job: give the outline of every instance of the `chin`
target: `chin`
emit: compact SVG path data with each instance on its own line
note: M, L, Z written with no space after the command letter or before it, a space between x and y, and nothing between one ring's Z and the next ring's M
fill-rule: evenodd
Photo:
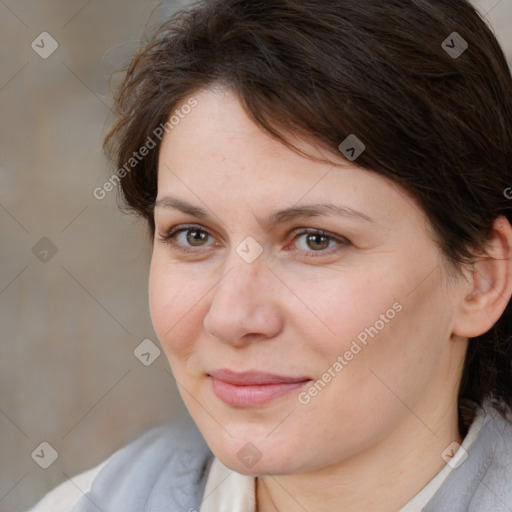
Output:
M246 432L246 436L240 433L232 438L224 432L222 438L212 438L211 431L209 436L205 438L215 456L227 467L241 474L251 476L262 476L270 474L274 475L298 473L304 470L307 462L300 459L302 455L299 448L287 445L285 439L276 438L271 441L265 438L268 433L268 428L263 435L253 435Z
M271 475L279 475L290 474L298 472L296 467L295 469L292 464L283 462L283 460L280 460L279 455L273 454L271 461L262 454L261 459L253 465L251 464L242 463L239 459L237 455L221 453L217 455L217 457L226 467L239 473L244 475L253 477Z

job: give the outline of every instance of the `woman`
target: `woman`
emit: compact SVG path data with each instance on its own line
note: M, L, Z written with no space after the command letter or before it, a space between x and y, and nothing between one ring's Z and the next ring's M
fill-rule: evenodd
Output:
M118 186L128 207L146 219L153 246L149 285L151 318L194 424L164 425L151 429L91 471L51 492L34 510L112 511L316 511L512 511L512 202L508 193L512 180L512 77L494 35L466 0L275 0L269 1L211 0L195 4L166 22L133 59L116 101L120 117L105 143L114 151L118 171L110 181Z

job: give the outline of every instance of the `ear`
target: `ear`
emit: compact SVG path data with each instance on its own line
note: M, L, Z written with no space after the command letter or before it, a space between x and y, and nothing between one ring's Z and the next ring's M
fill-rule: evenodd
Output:
M469 271L468 284L465 289L453 329L453 334L462 337L476 337L490 330L501 316L512 296L512 228L505 216L499 216L493 223L493 227L488 239L486 254L477 255L474 264Z

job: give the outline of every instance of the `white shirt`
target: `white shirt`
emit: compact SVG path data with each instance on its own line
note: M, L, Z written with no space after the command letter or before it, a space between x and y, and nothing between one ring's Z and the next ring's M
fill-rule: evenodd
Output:
M255 512L256 478L240 474L224 466L215 456L208 475L200 512ZM64 482L50 492L28 512L69 512L83 495L90 490L93 480L110 459L106 459L99 465ZM464 457L478 435L483 423L484 413L482 408L478 408L472 423L464 440L450 461L431 481L398 512L421 512L426 505L448 477L453 469Z

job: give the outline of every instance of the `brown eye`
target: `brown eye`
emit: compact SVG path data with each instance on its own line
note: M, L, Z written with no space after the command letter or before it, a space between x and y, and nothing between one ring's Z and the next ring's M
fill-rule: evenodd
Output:
M306 242L311 249L316 250L323 250L328 248L330 238L326 236L320 234L314 233L309 233L306 238Z
M170 245L178 250L182 252L198 252L193 249L195 248L207 247L212 244L207 243L208 239L211 235L205 230L201 229L196 226L177 226L171 229L165 234L160 236L160 241Z
M321 230L303 229L296 234L292 244L304 257L319 257L328 255L334 252L347 247L351 243L346 239L339 236L335 236Z
M186 232L186 238L187 242L192 246L202 246L204 241L208 238L209 234L204 231L197 229L187 229Z

